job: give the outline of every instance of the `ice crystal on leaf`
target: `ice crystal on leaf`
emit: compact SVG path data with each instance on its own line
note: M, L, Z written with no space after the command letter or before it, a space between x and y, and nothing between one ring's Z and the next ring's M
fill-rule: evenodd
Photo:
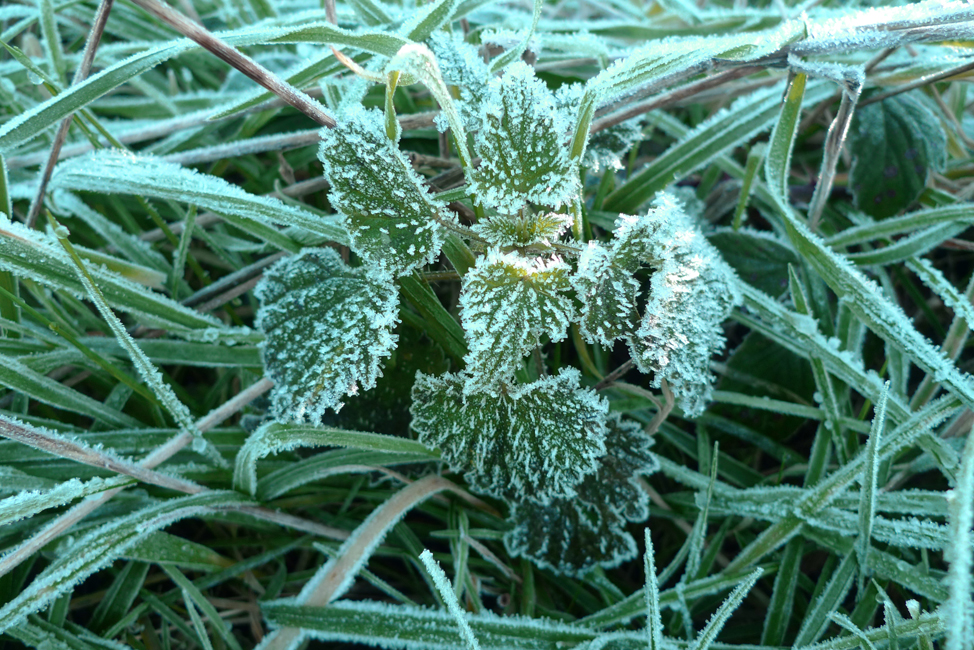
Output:
M678 201L664 193L646 214L639 216L622 215L610 246L593 243L580 255L578 271L572 283L582 304L580 330L587 341L609 345L618 338L627 338L633 359L641 372L655 372L654 385L658 387L665 378L685 412L692 416L701 412L709 395L712 379L708 369L710 357L725 345L721 323L740 298L734 273L687 215ZM636 308L640 287L633 274L644 264L654 269L643 315L637 327Z
M523 247L538 244L549 246L561 236L573 222L570 215L555 213L529 213L517 215L496 215L473 226L473 230L494 245L502 247Z
M491 80L488 87L488 100L481 105L481 128L475 139L475 152L482 160L480 167L474 172L471 187L482 205L506 214L515 214L527 201L555 208L577 197L580 187L576 163L570 157L567 142L570 125L565 112L558 110L554 96L534 74L533 69L521 62L516 62L506 69L502 77Z
M669 211L669 218L679 225L680 230L674 238L663 243L656 252L661 260L651 279L650 293L640 326L635 335L628 337L632 357L641 371L655 373L653 385L659 387L663 378L668 382L684 412L691 416L701 413L710 395L713 379L708 369L711 356L723 348L725 341L721 325L732 307L741 302L734 272L722 259L717 251L681 211ZM658 210L648 214L649 228L663 211Z
M255 323L267 336L261 347L267 373L275 383L271 396L273 413L278 419L319 424L326 408L340 408L342 396L373 387L381 371L381 362L396 346L397 338L393 331L398 318L398 292L387 269L373 267L369 270L348 267L333 249L307 249L296 257L285 258L266 271L255 292L261 303Z
M634 146L641 142L644 136L639 119L632 119L599 131L590 136L582 160L582 166L596 172L602 169L617 169L622 167L621 162L622 157Z
M467 394L482 390L495 391L499 383L511 377L519 360L539 345L541 336L546 335L553 341L562 340L574 315L572 301L565 293L569 288L570 267L558 258L546 261L542 258L531 259L515 253L505 254L495 250L478 259L477 265L464 276L460 298L461 320L467 335L469 351L465 358L468 374L464 389Z
M343 216L344 225L350 234L353 249L372 265L387 266L397 275L436 260L446 234L438 220L451 219L452 215L443 204L427 193L422 180L396 145L386 135L384 117L381 111L352 107L344 113L338 127L323 130L319 154L324 166L324 175L331 186L330 201Z
M579 258L577 275L573 279L573 285L582 304L579 328L586 340L608 346L615 340L634 331L638 318L636 301L640 286L633 274L634 270L616 262L611 251L593 240Z
M597 565L610 568L634 557L637 551L636 543L626 529L626 521L642 522L649 516L648 498L637 482L637 477L655 472L659 466L649 451L651 441L636 423L623 421L617 414L608 421L606 440L607 455L600 459L598 469L584 478L572 498L553 499L547 505L524 500L513 507L510 518L516 525L505 537L505 544L510 554L528 556L540 565L560 573L578 576L587 572Z
M471 395L464 393L464 375L448 373L437 377L419 374L413 389L412 424L423 444L439 450L453 469L465 472L465 478L477 490L500 497L524 499L546 504L550 499L571 497L580 481L598 467L599 460L605 453L607 402L591 390L580 388L578 370L567 368L555 376L548 376L526 385L509 387L497 395L482 393Z

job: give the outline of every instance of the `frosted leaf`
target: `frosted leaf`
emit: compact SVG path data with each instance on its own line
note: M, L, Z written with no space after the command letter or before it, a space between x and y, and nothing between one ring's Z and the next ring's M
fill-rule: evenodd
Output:
M708 369L710 357L723 348L725 342L721 325L732 307L741 301L733 270L721 259L718 251L710 244L672 196L664 194L659 197L651 211L640 217L623 216L614 236L611 258L624 268L633 269L638 263L647 263L655 269L650 282L650 290L639 329L627 336L632 357L640 371L655 373L653 386L659 387L662 379L666 379L685 413L692 416L702 412L711 390L713 378Z
M577 488L577 494L571 498L555 499L544 505L526 501L515 505L510 515L516 526L504 537L505 544L510 554L527 556L543 567L549 568L559 573L580 576L598 565L608 569L635 557L637 550L635 542L626 530L626 521L644 522L649 514L647 494L639 487L636 476L654 473L659 467L649 450L651 442L638 424L624 421L617 415L608 421L606 440L607 453L599 462L599 469L584 478Z
M561 236L573 222L570 215L555 213L523 213L516 215L496 215L473 226L471 229L497 247L521 247L539 244L549 246Z
M490 76L489 68L481 56L476 47L464 41L460 34L451 35L444 32L437 32L426 42L436 59L445 82L458 87L464 101L479 103L486 97L488 80Z
M579 325L580 330L586 341L609 346L616 339L635 331L638 319L637 298L640 286L632 271L615 262L610 251L593 240L579 258L577 274L573 278L572 283L582 304Z
M586 150L582 158L582 166L596 172L604 168L609 169L622 169L621 159L631 149L643 140L644 136L639 118L623 122L597 132L589 136Z
M467 365L468 377L465 384L465 393L472 393L483 390L495 390L498 384L509 379L520 359L539 345L541 336L546 335L553 341L563 340L574 315L572 301L565 293L569 287L570 267L557 257L547 262L543 258L530 259L515 253L505 254L495 250L477 260L477 265L464 276L460 300L461 320L467 336L469 351L464 359Z
M381 362L396 346L397 338L393 331L398 318L398 292L388 271L374 268L369 270L348 267L333 249L307 249L298 256L283 259L267 270L254 291L261 302L255 324L267 335L261 347L267 373L275 383L271 394L272 412L281 420L318 423L327 408L340 408L342 396L372 388L381 372Z
M566 113L558 110L553 96L542 81L536 78L532 69L522 62L515 62L508 67L502 77L491 80L488 88L490 97L481 106L481 130L477 133L474 146L477 155L482 158L481 166L473 173L471 189L483 206L512 215L529 202L556 208L578 196L580 185L576 164L570 157L567 145L568 123Z
M710 358L724 347L725 341L721 324L740 297L733 283L733 273L701 235L697 235L695 245L689 250L665 262L652 278L650 294L639 330L629 338L630 351L640 371L656 373L652 384L658 387L662 379L666 379L684 413L691 416L701 413L710 395L713 379L709 371Z
M338 127L323 130L319 156L324 166L324 175L331 186L330 200L343 217L343 224L350 234L353 250L373 265L387 266L394 274L401 274L436 260L445 236L444 229L437 220L452 219L452 215L443 204L427 193L421 178L387 135L382 111L353 107L344 113Z
M555 376L548 376L526 385L511 387L497 395L464 393L464 375L449 373L436 377L419 373L413 389L412 426L419 434L419 441L431 448L439 449L453 470L464 471L466 480L477 490L500 497L526 499L542 503L554 498L569 498L585 476L596 470L605 450L607 402L591 390L580 388L578 371L568 367Z

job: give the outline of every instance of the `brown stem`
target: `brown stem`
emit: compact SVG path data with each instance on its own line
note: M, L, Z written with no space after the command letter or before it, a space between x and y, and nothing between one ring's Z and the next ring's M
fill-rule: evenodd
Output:
M209 31L178 12L156 0L131 0L133 3L206 49L219 58L312 119L319 124L332 128L336 126L335 120L324 112L320 106L309 97L281 79L272 72L217 37Z
M72 113L63 118L53 141L40 181L36 194L30 206L26 220L27 228L33 228L41 210L46 189L68 133L74 114ZM90 70L108 18L113 4L113 0L102 0L95 15L92 26L79 67L76 69L72 84L77 85L86 78Z

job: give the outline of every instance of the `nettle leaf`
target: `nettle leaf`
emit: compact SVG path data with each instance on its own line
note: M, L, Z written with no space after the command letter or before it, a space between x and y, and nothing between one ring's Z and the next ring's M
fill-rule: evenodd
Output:
M641 372L654 372L653 386L659 387L663 378L667 381L681 407L688 416L701 414L711 393L713 378L709 370L710 358L724 347L725 339L721 325L733 306L740 303L741 298L733 272L720 258L718 253L698 231L652 275L649 299L638 331L628 339L632 356Z
M579 326L580 332L587 341L608 346L615 340L634 332L638 321L637 300L640 284L633 275L634 270L616 262L611 250L592 240L579 257L577 274L573 278L572 283L582 304Z
M544 505L524 500L513 507L510 518L516 525L504 537L508 553L529 557L541 566L549 568L558 573L580 576L596 566L612 568L636 556L637 545L626 529L626 522L643 522L649 517L648 497L638 484L637 477L655 472L659 466L649 449L652 442L637 423L623 421L617 414L607 422L606 446L609 452L599 461L598 469L584 478L578 486L574 497L555 499Z
M480 166L473 174L471 189L482 206L507 214L514 214L528 202L556 208L571 201L578 195L580 184L576 163L571 159L567 145L570 123L565 112L558 110L554 96L540 79L535 78L532 68L521 61L508 66L502 77L491 80L488 87L488 99L481 106L481 128L475 139L475 153L483 159Z
M850 182L856 206L873 217L882 218L893 216L913 203L924 189L931 170L942 170L946 163L946 136L936 115L913 93L904 93L867 106L856 111L850 135L850 148L853 153L853 163L850 173Z
M505 254L495 250L479 259L475 267L464 276L460 298L461 320L467 335L470 350L464 358L468 373L464 389L467 394L484 390L495 391L500 383L511 377L520 359L539 345L541 336L546 335L553 341L563 340L574 315L572 300L564 294L569 288L570 267L559 259L528 258L515 253Z
M673 196L663 193L646 214L638 216L621 215L610 247L592 243L580 256L578 272L571 281L582 304L580 330L587 341L608 346L617 338L626 337L632 357L640 371L656 373L652 384L658 388L665 378L686 415L700 414L710 393L713 378L708 369L710 357L723 348L725 341L721 325L732 307L741 301L734 271L727 265ZM644 264L654 268L643 314L637 328L635 310L641 287L633 274Z
M255 324L267 335L261 346L267 373L275 383L271 396L273 414L279 419L298 422L308 421L318 425L327 408L340 408L342 396L372 388L381 374L381 362L396 348L397 336L392 332L398 319L398 292L389 272L381 267L353 268L347 266L333 248L308 249L298 256L283 259L267 270L254 292L261 302Z
M543 503L551 499L571 497L580 481L595 470L606 450L604 442L608 404L592 390L579 387L580 374L575 369L565 368L558 375L544 377L530 384L510 387L496 395L481 393L470 395L465 392L465 378L460 374L447 373L437 377L419 373L413 389L412 426L419 434L419 441L430 448L439 449L453 470L464 471L466 480L477 490L500 497L520 497Z
M487 95L487 88L490 71L476 47L464 41L461 33L449 34L441 31L433 34L426 42L436 58L445 83L458 87L461 99L467 102L480 103Z
M560 237L572 225L572 217L566 214L554 213L522 213L515 215L496 215L473 226L472 230L496 246L507 248L517 248L538 244L549 246Z
M640 118L635 118L599 131L589 136L588 143L582 159L582 166L596 173L603 169L622 169L621 161L623 156L644 139Z
M335 129L323 129L319 157L323 163L325 177L331 185L330 201L343 217L343 224L350 234L353 250L374 266L386 266L397 276L436 260L446 233L439 221L454 219L443 203L428 194L421 177L414 171L406 158L386 135L384 117L382 111L353 106L346 111Z
M679 225L687 220L681 206L671 196L663 195L645 216L620 215L609 248L592 241L579 258L578 271L571 281L582 304L580 326L581 333L588 342L610 346L614 340L635 333L638 321L637 302L640 286L634 275L643 264L657 265L666 257L679 234Z

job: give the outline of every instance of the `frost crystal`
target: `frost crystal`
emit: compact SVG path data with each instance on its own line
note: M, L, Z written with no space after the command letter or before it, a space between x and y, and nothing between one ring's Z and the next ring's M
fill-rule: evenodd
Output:
M541 336L546 335L553 341L562 340L575 313L570 297L563 294L568 290L570 269L564 262L556 258L546 262L542 258L530 259L514 253L504 254L495 250L478 260L477 265L464 276L460 300L461 318L469 344L469 351L465 358L468 374L464 389L467 394L483 390L496 390L498 384L509 379L520 359L539 345Z
M353 249L371 264L386 266L397 275L435 261L444 240L444 230L438 221L453 218L443 204L428 194L421 179L394 143L386 136L383 112L355 106L348 109L343 115L337 128L323 130L319 154L324 166L324 175L331 186L330 200L343 217L344 225L350 234Z
M710 357L722 349L725 342L721 324L733 306L742 302L734 273L694 225L670 198L664 195L657 210L651 210L644 219L647 229L659 228L657 222L662 216L668 220L667 226L676 230L675 235L657 244L654 255L659 261L651 280L650 293L639 330L628 338L631 354L641 372L655 372L654 387L666 379L685 413L692 416L702 412L710 394L713 378L708 369Z
M633 359L641 372L655 372L654 385L658 387L665 378L686 414L693 416L702 412L711 389L712 378L708 369L710 357L724 346L724 337L720 326L730 309L741 301L733 272L686 214L681 205L671 195L662 194L647 214L640 216L622 215L610 247L593 243L580 255L578 272L571 281L582 303L580 329L586 340L608 346L618 338L627 338ZM654 268L644 313L638 327L636 308L640 286L633 275L643 264Z
M573 222L570 215L555 213L530 213L517 215L496 215L473 226L473 230L494 245L502 247L523 247L538 244L549 246L561 236Z
M307 249L296 257L285 258L267 270L254 291L261 303L255 323L267 335L261 347L267 373L275 383L271 396L273 413L278 419L319 424L326 408L340 408L342 396L373 387L380 373L382 359L390 355L398 342L393 330L398 318L398 292L388 271L380 268L366 270L348 267L333 249Z
M638 424L624 421L617 415L608 421L606 440L607 454L600 460L598 469L584 478L578 486L575 497L555 499L545 505L528 501L517 503L510 515L516 526L505 536L505 544L510 554L528 556L540 565L560 573L579 576L599 565L609 569L633 558L637 551L636 543L626 529L626 521L643 522L649 515L647 494L638 486L637 476L655 472L659 467L649 450L651 442Z
M481 129L475 138L475 152L483 161L473 175L471 189L482 205L506 214L515 214L527 201L555 208L574 199L580 188L576 163L570 157L567 145L569 126L566 112L558 110L554 96L534 74L533 69L522 62L516 62L507 68L503 77L491 80L488 89L490 99L481 105Z
M622 167L621 158L634 146L641 142L644 136L640 123L640 119L636 118L621 123L595 133L589 136L588 143L582 159L582 166L589 169L594 173L604 168L609 169L618 169Z
M419 434L419 441L431 448L438 448L453 469L465 472L465 478L476 489L499 497L527 499L543 504L554 498L570 498L584 477L597 469L599 460L605 453L607 402L591 390L579 388L579 371L567 367L556 376L548 376L526 385L511 388L497 395L464 393L464 376L450 373L435 377L419 373L413 389L412 426Z

